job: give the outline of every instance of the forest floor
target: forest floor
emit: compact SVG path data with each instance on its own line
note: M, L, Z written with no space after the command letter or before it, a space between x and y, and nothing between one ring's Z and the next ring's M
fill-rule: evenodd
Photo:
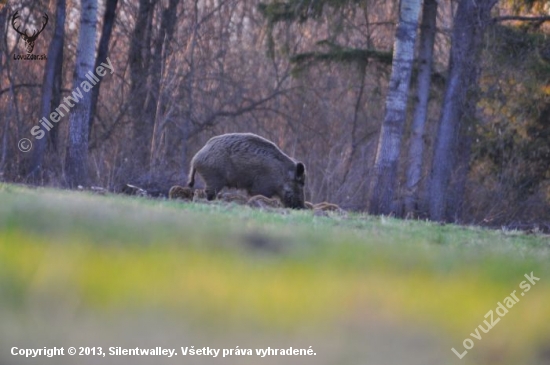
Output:
M330 213L328 217L314 216L311 211L262 210L226 203L205 204L66 191L0 184L0 364L226 364L550 364L550 236L403 220L352 213L344 214ZM108 355L27 359L10 353L12 346L23 348L101 346ZM109 347L153 348L158 346L178 350L176 357L109 356ZM180 347L251 350L254 355L183 356ZM256 349L277 348L307 349L311 346L315 356L256 356ZM494 326L485 334L478 326L489 328L483 321ZM463 355L462 361L450 348Z

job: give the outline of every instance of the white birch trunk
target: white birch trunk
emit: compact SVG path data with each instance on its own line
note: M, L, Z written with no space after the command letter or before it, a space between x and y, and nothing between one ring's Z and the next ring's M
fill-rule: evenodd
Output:
M374 214L389 214L394 213L393 201L395 197L397 169L405 120L410 81L414 59L415 43L421 4L421 0L402 0L400 8L400 18L397 26L393 54L392 71L388 93L386 100L386 112L380 133L375 163L375 168L371 191L369 211Z
M73 188L79 185L87 185L88 181L88 140L89 128L88 124L92 97L92 91L85 92L82 86L83 82L89 82L85 76L89 71L93 71L95 59L96 34L97 16L97 0L81 0L80 28L76 59L76 63L72 90L74 91L78 88L83 95L82 99L72 107L69 120L69 131L67 152L66 159L66 178L68 186Z
M436 32L437 0L424 0L423 11L420 35L419 56L419 69L417 85L417 100L412 125L412 131L410 144L408 153L406 183L405 208L406 214L414 214L418 212L418 195L422 172L424 149L424 136L430 90L433 59L433 50Z

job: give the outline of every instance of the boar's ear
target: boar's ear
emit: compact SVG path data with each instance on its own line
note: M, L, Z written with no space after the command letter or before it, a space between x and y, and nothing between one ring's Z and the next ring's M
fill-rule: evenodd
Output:
M302 181L304 180L305 174L305 167L303 163L299 162L296 164L296 168L295 175L297 180Z

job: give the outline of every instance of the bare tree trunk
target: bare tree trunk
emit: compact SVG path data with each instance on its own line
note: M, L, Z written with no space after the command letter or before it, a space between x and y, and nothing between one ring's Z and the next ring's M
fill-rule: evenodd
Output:
M391 77L388 94L386 100L386 112L380 133L370 196L370 212L374 214L390 214L394 212L393 202L395 195L398 163L406 114L407 104L411 74L414 58L415 42L421 5L421 0L402 0L400 6L400 17L395 36Z
M344 174L342 180L342 185L346 184L351 168L352 164L356 156L357 151L359 144L357 141L357 135L358 119L359 111L364 92L365 86L365 82L366 70L367 64L365 63L360 66L359 78L360 76L361 81L354 110L354 114L352 123L352 127L350 135L351 143L350 153L348 157L345 162L344 169Z
M61 101L62 88L63 84L63 62L64 56L63 45L58 50L57 59L62 61L61 62L57 62L55 66L53 87L51 104L52 110L60 105ZM57 152L58 148L58 144L59 128L52 128L49 133L50 141L49 147L50 146L53 152Z
M6 62L4 65L6 66L6 72L8 83L8 88L11 101L9 105L8 112L8 117L6 123L7 130L9 130L10 121L13 120L16 128L17 137L22 135L21 128L23 124L21 115L20 111L19 100L15 87L15 79L12 71L11 70L10 63ZM25 162L20 154L15 156L15 163L19 165L19 166L23 166ZM4 41L3 45L7 50L7 44L4 37L3 41ZM23 167L20 167L20 171L24 173ZM7 156L7 152L3 157ZM7 137L6 140L7 143Z
M129 50L129 64L131 84L131 91L132 99L130 109L130 114L133 121L133 129L131 138L131 142L127 147L125 153L127 161L132 161L130 165L125 166L123 169L126 179L133 179L144 173L148 169L150 158L150 146L153 135L154 120L147 120L144 114L149 92L148 78L149 78L150 63L152 58L150 47L151 43L151 32L152 22L155 5L155 0L139 0L139 8Z
M4 6L0 11L0 75L2 75L4 61L3 60L5 41L5 35L6 23L8 7L4 5ZM5 164L7 157L7 152L9 123L9 119L4 116L5 120L2 137L2 144L0 162L0 177L3 177L4 170ZM1 78L0 80L0 87L1 85Z
M87 185L88 181L88 137L89 117L92 93L83 90L83 85L88 82L85 76L87 72L93 72L94 62L96 35L97 13L97 0L81 0L80 28L73 85L73 96L77 91L81 92L82 97L79 101L75 103L70 115L69 133L66 160L66 173L67 185L73 188L79 185Z
M0 61L2 61L2 59L4 52L6 24L8 8L7 4L0 9L0 50L1 54L0 57ZM3 62L0 62L0 74L2 74L2 68Z
M457 161L451 178L449 192L447 197L446 214L446 221L453 222L461 222L463 217L465 193L467 180L470 169L470 162L472 139L472 132L474 121L469 118L463 118L462 123L460 127L457 152Z
M181 163L183 167L189 160L190 162L188 147L189 139L192 133L192 116L194 112L195 105L194 88L196 70L195 53L195 49L197 45L198 29L199 24L198 15L198 0L194 0L193 23L193 31L186 50L186 54L188 55L188 62L189 68L186 77L186 81L184 85L185 89L185 93L187 96L187 106L184 112L184 122L182 126L182 137L183 143L181 155Z
M105 6L105 11L103 19L103 24L102 31L98 47L98 50L94 68L96 68L102 63L106 61L109 45L116 15L116 8L119 0L107 0ZM92 97L89 120L89 138L91 133L97 105L102 77L100 79L92 90Z
M480 72L480 65L478 61L475 67L469 68L466 77L466 82L469 87L466 101L462 111L462 115L458 131L457 152L457 159L451 175L447 197L445 219L451 222L461 222L463 213L465 188L470 168L470 164L471 148L476 118L476 106L479 96L477 80Z
M421 178L424 150L424 135L430 91L431 78L433 59L433 50L436 32L437 0L424 0L420 36L419 57L418 61L419 65L419 71L417 83L417 98L414 116L412 123L412 132L408 155L406 189L406 193L404 202L406 214L413 214L417 213L418 209L417 205L419 188Z
M161 95L162 65L167 63L167 59L171 52L171 44L174 34L177 17L176 12L179 0L170 0L167 8L163 9L161 19L160 28L154 40L155 48L154 54L157 56L152 59L150 75L151 79L150 93L145 110L145 120L151 120L154 124L153 136L150 146L150 156L152 162L155 167L161 167L162 159L154 156L161 157L160 151L154 151L161 145L160 140L165 125L165 121L160 121L158 117L158 109L163 110L159 106L162 101Z
M48 119L52 109L55 108L55 100L59 104L60 94L60 87L56 87L56 80L59 84L62 71L63 55L64 31L66 11L66 0L57 0L56 13L56 23L53 38L49 47L46 65L44 73L42 88L41 111L41 117ZM50 133L58 128L55 124L49 132L44 126L40 126L44 133L44 137L37 139L33 150L29 167L29 178L35 183L40 183L45 151ZM56 90L58 95L54 96ZM54 136L53 143L56 141Z
M473 70L479 69L479 56L485 30L490 21L490 11L498 0L464 0L458 3L453 28L448 80L442 108L438 133L434 153L430 184L429 207L430 220L442 221L445 217L448 198L448 186L451 174L455 166L459 127L464 117L464 113L469 97L469 92L476 88L477 78L471 77Z

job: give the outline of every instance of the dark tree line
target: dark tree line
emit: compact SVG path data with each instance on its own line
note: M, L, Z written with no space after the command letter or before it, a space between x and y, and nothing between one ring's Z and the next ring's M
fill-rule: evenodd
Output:
M101 185L116 191L127 182L166 190L170 185L184 182L190 157L211 135L232 131L253 131L273 140L290 153L305 161L308 168L308 198L314 201L329 200L350 209L443 221L504 223L550 221L550 177L542 162L550 142L540 130L548 103L544 84L550 80L545 39L549 31L544 2L518 0L501 4L496 0L427 1L331 1L317 0L278 2L211 0L88 0L67 4L65 0L56 0L51 9L31 1L5 7L0 13L3 32L0 65L1 176L2 180L71 187ZM117 72L101 80L53 129L42 128L47 138L33 140L31 153L17 151L17 143L43 117L49 115L68 94L109 57ZM21 38L10 28L10 16L19 10L25 27L36 30L45 11L51 20L35 47L47 55L47 62L15 62L9 56L22 51ZM530 77L514 77L514 65L500 71L509 77L509 87L491 76L493 70L506 65L496 59L504 46L522 50L515 56ZM537 107L529 114L520 111L528 108L528 100L511 98L513 87L534 90ZM498 181L519 160L526 177ZM537 200L536 219L521 205ZM491 133L502 130L510 144L506 147ZM509 205L495 202L494 194L511 198ZM527 151L502 159L512 151L521 151ZM527 195L512 194L507 191L525 191ZM504 113L493 110L497 104Z

